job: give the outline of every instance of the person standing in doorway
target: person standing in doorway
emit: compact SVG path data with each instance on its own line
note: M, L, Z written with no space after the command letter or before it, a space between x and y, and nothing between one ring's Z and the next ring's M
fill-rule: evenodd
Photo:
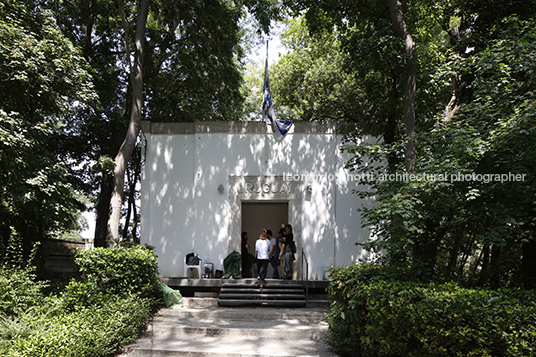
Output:
M250 267L248 253L249 246L248 243L248 236L247 232L243 231L241 235L241 247L242 269L242 275L241 273L242 278L245 278L250 277L249 272Z
M279 249L279 245L276 238L272 236L272 231L268 229L267 234L267 239L269 239L270 243L270 253L269 257L271 266L272 266L273 270L272 278L275 279L279 279L279 273L278 269L279 265L279 256L280 252Z
M280 230L278 231L278 235L277 239L279 255L278 257L279 261L279 270L281 271L281 275L280 278L284 277L283 271L284 273L284 242L283 235L285 232L285 228L286 224L282 224Z
M284 278L287 280L292 280L293 268L292 264L295 259L294 252L296 251L295 244L292 231L292 227L289 223L285 227L285 233L283 233L284 245L284 252L282 252L284 261Z
M265 282L269 260L270 248L270 242L267 238L266 233L262 232L259 238L256 242L255 247L255 257L257 258L257 262L259 266L259 275L256 282L260 283L261 289Z

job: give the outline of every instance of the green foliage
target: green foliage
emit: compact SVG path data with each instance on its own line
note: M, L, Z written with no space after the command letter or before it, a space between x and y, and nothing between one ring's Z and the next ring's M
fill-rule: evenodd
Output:
M331 301L331 311L328 317L329 328L329 341L335 352L345 356L521 356L534 355L533 348L536 344L536 292L512 290L474 290L462 288L455 283L439 284L421 284L390 279L394 275L378 266L369 265L333 268L330 275L332 280L328 288L328 294Z
M138 336L140 329L146 321L150 314L153 302L149 299L142 299L131 297L123 297L109 298L98 307L84 306L70 312L63 312L52 303L42 306L36 311L31 311L24 313L13 319L1 319L0 324L0 355L5 356L31 357L40 356L110 356L123 346L133 341Z
M41 291L47 284L35 281L35 276L31 269L9 268L0 268L0 316L4 317L17 315L21 312L26 310L33 306L38 306L44 301L44 297Z
M278 68L281 72L274 88L274 97L280 94L275 90L279 86L283 92L282 98L290 113L303 120L333 120L356 123L351 126L353 135L358 138L367 135L381 136L386 144L391 144L403 136L402 113L406 55L403 41L395 35L388 5L385 1L367 0L358 3L331 1L290 0L283 3L300 16L299 26L293 25L285 35L286 45L292 52L282 57ZM439 24L441 7L429 2L418 1L404 4L409 29L417 43L419 70L417 74L417 118L431 115L448 103L449 94L444 81L434 80L435 71L446 63L444 50L448 37ZM430 120L424 121L420 123L429 126Z
M241 35L240 20L247 8L256 20L256 25L268 32L271 19L278 16L277 2L258 0L239 1L151 0L146 26L143 54L144 120L169 122L207 120L242 120L241 63L244 54L240 45ZM136 11L140 2L122 0L126 28L123 27L117 0L103 0L91 2L83 0L68 1L46 1L38 3L50 10L61 31L81 52L84 58L90 65L93 85L98 95L98 103L79 111L57 132L58 154L68 157L68 171L76 189L91 197L98 213L97 217L95 245L106 246L106 224L109 214L112 180L108 165L102 165L101 156L115 157L123 140L130 116L132 90L128 67L126 41L132 45L137 21ZM125 184L126 198L134 197L134 189L140 178L133 174L133 182L128 188ZM128 162L133 172L139 171L140 156L135 156ZM103 171L92 170L90 166L99 161L94 167Z
M111 296L94 284L90 282L71 280L61 292L62 301L64 308L71 311L75 310L77 306L94 307L98 307Z
M297 20L289 21L286 30L281 37L282 43L289 49L289 53L282 55L271 71L272 75L271 87L277 104L276 113L281 119L300 120L357 121L363 111L364 96L355 78L344 69L344 62L347 56L342 51L340 42L335 31L326 31L313 35L308 33L305 17Z
M241 89L242 94L245 99L244 102L244 108L245 120L262 120L262 114L260 110L262 103L264 72L264 64L261 60L257 62L249 63L244 68L244 72L243 81ZM279 117L280 113L278 112L275 114ZM271 74L271 69L269 69L269 70Z
M80 53L60 31L50 11L45 11L35 1L3 1L0 5L0 60L3 65L0 70L0 250L4 251L13 229L22 240L21 253L27 260L34 242L43 240L49 233L70 229L76 225L75 213L84 207L73 191L73 186L67 175L67 164L59 157L57 149L59 142L56 132L60 130L68 118L94 100L95 96L85 61Z
M120 247L116 249L104 248L97 248L89 250L78 250L75 256L75 262L79 265L80 273L84 275L87 283L72 287L72 292L76 294L81 288L93 286L98 290L109 294L126 295L137 292L144 297L151 297L155 295L155 284L157 280L158 268L157 257L153 250L146 246L139 245L135 245L129 248Z
M110 175L112 175L114 171L115 166L115 162L114 161L111 157L107 155L103 155L98 158L98 161L96 166L92 169L97 170L97 169Z
M242 2L175 0L160 2L159 6L152 7L147 32L147 46L151 51L146 51L144 79L147 96L147 119L156 122L188 122L200 120L239 120L242 110L243 99L240 92L241 77L239 63L243 55L240 45L240 29L238 25L242 12Z
M5 253L1 259L3 267L7 268L18 269L25 267L24 261L23 250L23 242L22 238L18 232L11 226L11 233L5 247Z
M478 48L464 49L467 53L455 54L452 49L444 49L443 64L427 74L434 86L422 88L439 94L440 87L449 88L447 78L455 81L453 101L450 105L452 117L439 110L423 113L414 138L417 155L414 172L422 178L412 178L404 165L400 165L405 139L400 138L393 142L370 143L357 144L350 138L346 150L354 156L347 167L372 177L367 183L374 189L360 192L361 197L374 197L377 203L374 207L363 209L364 225L369 226L377 239L363 246L368 249L389 252L385 262L420 272L422 279L438 276L466 283L493 286L520 286L525 279L536 276L536 269L527 269L530 252L525 249L535 238L534 203L534 161L536 157L536 147L530 137L534 136L536 101L533 74L536 70L534 58L536 52L533 20L523 20L524 13L517 16L497 17L485 27L493 29L491 34L470 32L464 43L486 39ZM421 92L416 97L441 103L429 93ZM518 9L509 6L507 13L521 11L522 6ZM529 288L535 286L524 283Z
M516 2L455 0L445 2L401 1L408 31L416 42L418 66L416 82L415 134L408 139L402 113L406 55L403 42L395 35L388 3L376 0L366 0L357 2L290 0L283 3L304 18L290 26L285 39L292 52L281 58L272 88L286 106L286 114L305 120L320 118L353 121L358 125L348 125L345 151L352 155L346 167L366 178L357 194L375 201L375 206L362 208L363 225L370 229L375 239L362 246L369 250L388 253L382 260L385 264L407 271L425 281L430 278L455 279L461 283L491 286L517 286L536 287L536 265L529 262L536 251L534 188L536 149L533 139L535 124L535 40L534 19L535 1ZM405 163L405 146L410 139L416 146L416 161L409 171ZM362 140L363 135L372 135L378 139ZM340 115L337 106L352 115ZM409 178L412 173L422 178Z
M136 339L158 301L155 297L156 274L158 270L155 253L147 247L135 246L128 248L121 248L114 250L101 248L86 254L79 252L76 257L86 277L85 281L72 280L61 292L48 296L43 294L46 283L36 283L31 270L9 269L0 269L0 355L5 356L29 357L40 356L110 356L122 347Z
M328 270L329 275L333 282L337 281L338 283L342 283L344 286L352 288L356 285L367 284L380 280L405 280L409 279L405 271L388 266L372 263L355 263L349 266L337 268L332 266ZM341 294L346 295L349 291L345 291Z
M0 49L0 55L3 65L0 86L2 108L8 113L13 112L19 113L24 119L37 123L49 116L62 117L72 109L71 103L76 99L82 103L94 100L95 96L85 62L80 53L73 45L61 32L55 22L51 12L44 10L33 1L4 1L0 7L0 13L2 20L0 24L0 38L2 42ZM53 121L49 121L49 125L54 125Z

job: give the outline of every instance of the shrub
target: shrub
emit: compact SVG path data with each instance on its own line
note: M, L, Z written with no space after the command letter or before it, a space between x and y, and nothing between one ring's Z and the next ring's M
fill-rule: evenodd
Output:
M505 290L498 291L465 289L453 283L441 284L422 284L370 277L369 272L376 270L382 274L382 269L368 266L331 269L332 281L327 291L333 306L327 320L330 328L328 340L335 352L345 356L527 356L536 354L532 349L536 344L536 292ZM365 278L360 281L361 272Z
M61 298L62 308L71 311L80 306L90 307L88 306L100 307L102 303L110 299L112 295L104 292L96 287L93 283L87 282L83 282L72 280L64 289L60 294Z
M111 355L125 345L135 340L152 310L152 299L143 299L131 297L124 297L114 300L103 302L99 308L82 306L69 313L61 313L53 308L49 314L24 313L12 321L10 332L16 334L8 340L6 335L0 335L0 355L8 357L13 356L21 357L76 356L87 356L95 357Z
M98 249L76 253L81 272L87 277L82 281L72 280L59 295L44 296L42 292L43 284L35 284L29 271L0 271L0 343L0 356L34 357L39 356L89 356L87 357L109 356L138 337L139 332L157 304L154 295L158 268L155 253L147 248L139 246L130 248L110 249Z
M115 249L103 248L97 248L90 250L80 250L75 253L75 262L80 266L80 271L85 277L88 285L103 292L110 294L126 295L134 293L138 293L145 297L152 297L156 295L155 285L157 281L158 268L157 257L153 250L146 246L136 245L128 248L123 247Z
M30 269L23 269L19 268L9 269L4 268L0 270L0 315L14 315L19 312L27 309L32 306L40 304L44 297L40 290L47 285L41 282L35 282L35 276Z

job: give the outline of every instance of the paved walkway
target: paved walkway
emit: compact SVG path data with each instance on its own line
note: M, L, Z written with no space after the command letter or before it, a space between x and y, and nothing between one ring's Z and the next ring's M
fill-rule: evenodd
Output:
M325 307L293 308L258 307L193 307L185 308L175 307L171 309L161 309L148 325L147 333L127 348L119 357L179 356L200 357L266 357L270 356L303 357L337 357L329 349L324 340L328 326L325 322L325 314L330 310Z

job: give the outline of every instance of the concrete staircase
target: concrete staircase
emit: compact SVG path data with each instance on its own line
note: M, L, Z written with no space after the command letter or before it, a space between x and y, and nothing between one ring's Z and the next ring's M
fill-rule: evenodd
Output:
M144 336L133 344L127 347L121 357L177 356L200 357L291 357L298 356L331 357L338 356L331 352L323 340L327 330L327 325L324 321L328 309L324 307L308 308L244 307L224 307L188 308L175 307L171 309L161 309L150 323Z
M303 285L300 281L268 280L262 286L254 279L242 279L240 280L230 280L222 281L218 303L221 306L273 306L296 307L304 307L306 304L306 298Z

